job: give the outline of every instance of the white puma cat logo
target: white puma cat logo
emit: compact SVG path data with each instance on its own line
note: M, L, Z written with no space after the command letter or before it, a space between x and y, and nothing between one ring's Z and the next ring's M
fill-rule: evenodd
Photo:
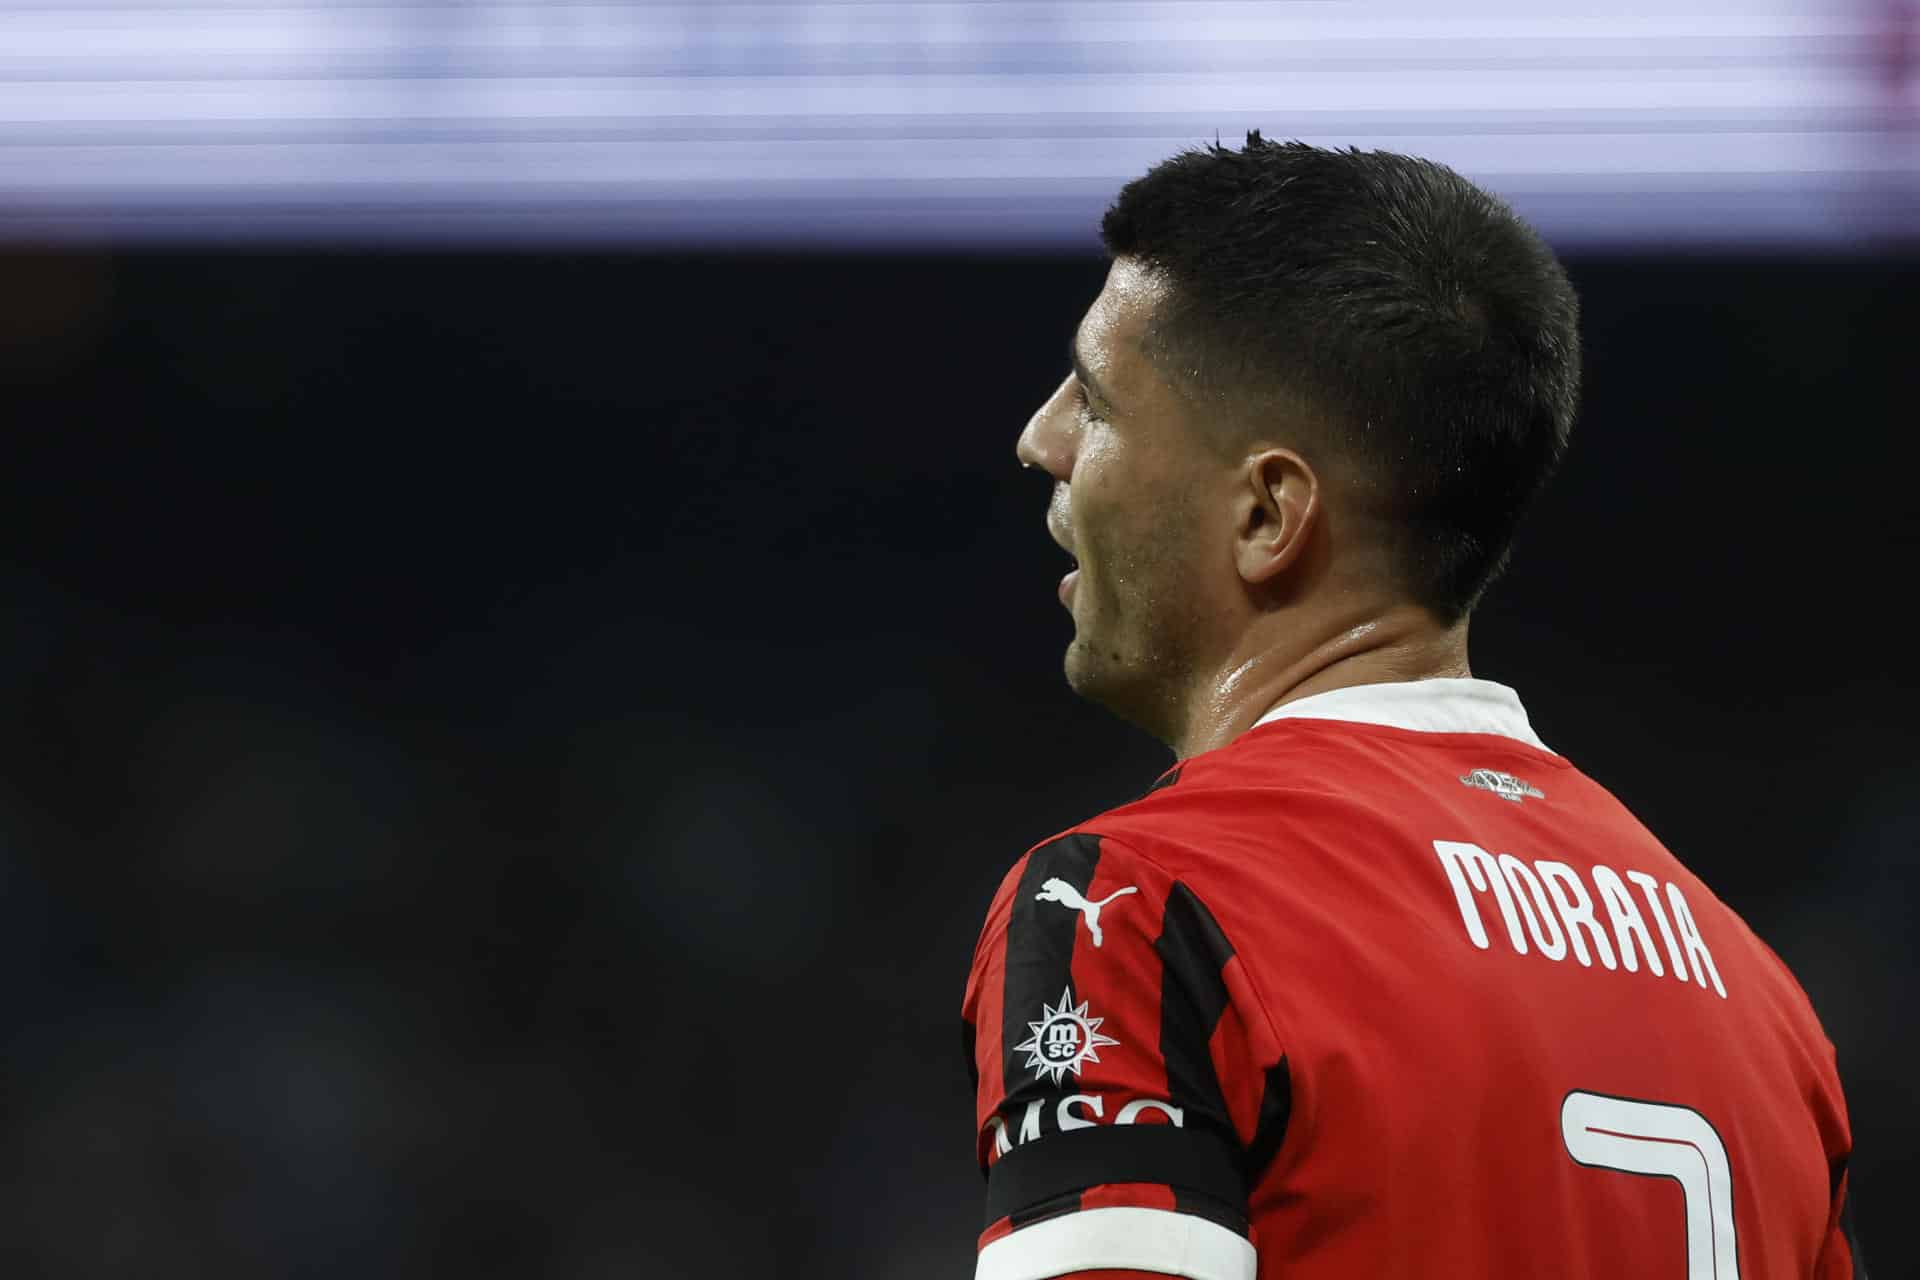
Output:
M1102 908L1118 897L1137 892L1136 886L1126 886L1096 902L1090 902L1073 886L1058 878L1048 878L1036 896L1037 901L1060 903L1084 915L1090 931L1093 944L1096 948L1102 946L1102 933L1099 923L1099 914Z

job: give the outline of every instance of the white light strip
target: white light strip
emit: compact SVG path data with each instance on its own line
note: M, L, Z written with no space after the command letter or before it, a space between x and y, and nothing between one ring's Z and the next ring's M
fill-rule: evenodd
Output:
M0 186L49 192L216 189L241 184L258 188L332 186L348 189L393 184L422 190L487 182L524 187L587 183L619 188L640 187L664 196L685 188L730 182L747 195L757 188L860 187L871 190L941 183L960 184L1065 183L1130 174L1199 139L1168 138L797 141L595 141L338 143L230 147L220 151L166 144L69 146L51 150L0 146ZM1756 133L1731 135L1456 136L1419 139L1411 149L1467 172L1539 178L1617 179L1630 186L1668 175L1708 183L1789 174L1800 178L1880 172L1872 150L1850 155L1825 145L1817 135ZM1410 149L1407 138L1344 133L1336 138L1305 137L1312 143Z
M786 224L797 241L909 199L935 239L1049 242L1088 235L1087 204L1178 148L1259 127L1269 136L1415 152L1446 162L1526 203L1527 193L1647 194L1653 203L1626 222L1561 200L1541 224L1560 240L1617 240L1623 225L1683 239L1738 238L1744 225L1821 241L1913 214L1920 86L1890 92L1871 57L1883 11L1867 0L1614 0L1605 15L1548 0L1462 0L1441 10L1418 0L1186 0L706 3L276 3L272 0L0 0L0 231L69 218L137 227L143 210L167 207L160 235L193 234L195 200L209 234L233 235L222 209L305 208L303 227L323 226L329 200L359 235L371 210L442 207L449 198L511 217L587 220L612 203L659 213L603 224L641 238L708 238L711 202L800 201ZM1746 223L1737 198L1715 207L1701 195L1743 190L1764 197Z
M802 119L810 116L1091 115L1120 112L1193 113L1284 123L1290 115L1320 112L1415 113L1501 110L1543 120L1568 111L1632 111L1654 124L1666 113L1712 110L1772 118L1870 107L1869 88L1852 75L1828 70L1787 81L1755 73L1609 69L1603 72L1479 71L1473 75L1305 69L1278 76L1169 75L1150 78L975 74L902 77L604 77L484 79L276 80L53 82L0 82L0 123L135 120L518 119L568 117L683 118L689 122L778 115Z

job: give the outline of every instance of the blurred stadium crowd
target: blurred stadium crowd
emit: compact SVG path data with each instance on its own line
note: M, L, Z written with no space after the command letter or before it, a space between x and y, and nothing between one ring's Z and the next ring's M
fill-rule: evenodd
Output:
M1042 487L1015 469L1010 446L1101 271L1091 260L303 255L0 256L0 408L9 428L0 656L0 975L6 1008L0 1232L14 1274L59 1276L966 1276L979 1205L956 1007L979 916L1002 871L1031 842L1145 786L1165 763L1158 748L1067 694ZM1913 1104L1920 699L1901 623L1917 543L1913 261L1574 259L1587 310L1590 387L1573 457L1476 627L1476 670L1519 687L1544 738L1619 792L1795 966L1837 1042L1854 1109L1861 1222L1876 1274L1903 1275L1900 1209L1920 1185L1920 1109Z

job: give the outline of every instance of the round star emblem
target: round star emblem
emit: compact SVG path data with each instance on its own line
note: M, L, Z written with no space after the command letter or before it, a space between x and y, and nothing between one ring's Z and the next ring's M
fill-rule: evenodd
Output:
M1090 1016L1087 1000L1074 1006L1070 987L1064 991L1058 1007L1043 1002L1042 1020L1027 1023L1032 1033L1028 1039L1013 1047L1028 1054L1025 1064L1058 1085L1069 1072L1077 1077L1086 1063L1099 1062L1098 1047L1119 1045L1119 1041L1098 1033L1104 1018Z

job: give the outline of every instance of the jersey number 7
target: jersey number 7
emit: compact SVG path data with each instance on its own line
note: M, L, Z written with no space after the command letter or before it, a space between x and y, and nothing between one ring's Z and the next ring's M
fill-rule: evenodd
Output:
M1738 1280L1737 1246L1734 1227L1732 1178L1726 1148L1712 1126L1700 1113L1685 1107L1574 1090L1563 1101L1560 1119L1564 1145L1575 1162L1589 1167L1675 1179L1684 1191L1688 1280Z

